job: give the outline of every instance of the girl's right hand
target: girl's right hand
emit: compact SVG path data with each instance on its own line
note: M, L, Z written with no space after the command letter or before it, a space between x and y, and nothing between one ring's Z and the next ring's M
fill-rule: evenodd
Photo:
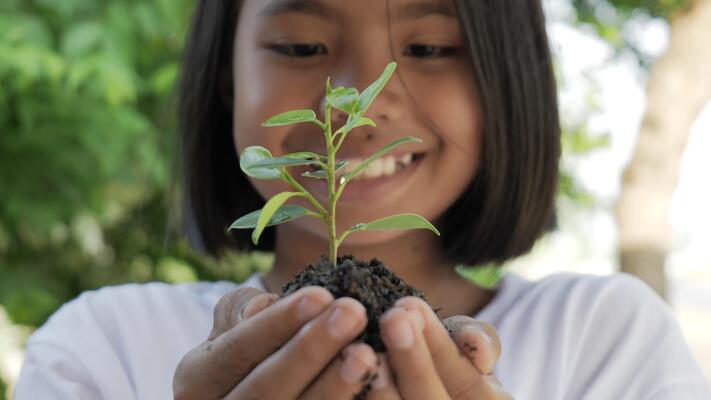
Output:
M319 287L306 287L284 298L252 288L242 288L224 295L215 307L213 328L207 340L186 354L178 365L173 382L174 395L177 400L198 399L306 399L314 398L349 399L359 392L367 377L376 373L377 358L371 347L362 343L349 345L366 326L367 320L364 307L352 298L335 299L326 289Z

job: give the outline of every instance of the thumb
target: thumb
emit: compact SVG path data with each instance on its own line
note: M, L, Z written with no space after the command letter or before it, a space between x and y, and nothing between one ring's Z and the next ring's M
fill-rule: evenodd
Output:
M487 323L465 316L454 316L446 318L443 322L463 355L467 356L477 369L484 375L492 374L494 366L498 360L501 352L501 343L494 327Z
M213 340L225 332L231 329L242 321L256 314L275 302L280 296L257 289L249 287L245 287L229 292L220 299L214 309L214 321L212 330L207 340Z

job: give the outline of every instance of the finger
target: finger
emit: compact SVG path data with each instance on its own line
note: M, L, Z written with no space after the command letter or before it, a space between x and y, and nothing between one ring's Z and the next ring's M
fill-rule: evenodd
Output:
M492 373L495 365L499 358L501 351L501 343L495 328L489 324L464 316L452 316L443 321L450 331L453 338L462 352L475 366L481 373L486 375Z
M456 396L460 394L469 392L479 379L479 374L468 358L463 354L429 304L417 297L408 296L398 300L394 305L419 313L425 322L424 327L424 336L437 372L450 395Z
M226 398L231 399L255 398L276 399L284 399L295 398L303 392L310 382L314 380L336 355L364 329L367 323L366 311L363 305L354 299L343 297L334 301L327 310L306 324L296 335L277 351L268 357L251 372ZM271 310L270 308L254 317L254 321ZM273 385L278 380L281 384Z
M324 288L312 286L301 289L293 294L279 300L257 314L242 320L230 329L190 351L181 361L176 371L174 381L180 386L183 382L190 383L185 387L176 386L174 390L178 393L190 392L193 388L203 388L200 393L187 393L186 398L210 398L221 397L232 390L236 384L244 379L254 367L285 344L304 324L323 311L333 300L331 293ZM241 309L238 304L246 305L247 301L235 294L232 301L225 300L221 306L222 319L221 324L229 324L240 319ZM250 300L256 293L252 292ZM250 295L246 292L244 298Z
M370 385L375 376L377 369L377 356L371 347L363 343L355 343L347 346L338 357L334 359L324 372L311 384L300 398L307 400L316 399L336 399L352 400L355 395L359 394L365 386Z
M393 378L391 367L385 354L377 353L378 361L377 375L371 386L371 391L368 393L367 400L400 400L401 398L399 393L395 385L394 376Z
M418 399L422 398L443 399L448 397L446 390L438 375L424 336L424 322L419 313L399 307L393 307L382 316L380 322L381 334L387 349L388 358L396 378L396 385L403 399Z
M270 293L255 288L247 287L229 292L220 299L214 309L214 318L213 327L207 340L211 340L235 326L241 321L257 313L276 301L280 296Z

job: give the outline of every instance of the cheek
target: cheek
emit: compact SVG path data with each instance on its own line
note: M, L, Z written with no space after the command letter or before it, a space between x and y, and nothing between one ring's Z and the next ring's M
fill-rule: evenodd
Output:
M430 85L429 96L420 96L418 101L422 110L426 110L428 117L435 126L431 128L437 130L436 135L439 141L437 145L439 150L438 157L446 159L438 161L437 175L457 175L449 178L467 183L471 180L479 167L482 159L484 119L481 102L470 71L464 72L440 77Z

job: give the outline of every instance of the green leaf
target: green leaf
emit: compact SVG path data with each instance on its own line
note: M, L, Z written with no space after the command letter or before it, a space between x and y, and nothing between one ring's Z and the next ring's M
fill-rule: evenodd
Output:
M439 236L440 234L438 230L428 221L424 218L415 214L401 214L387 217L365 224L358 224L351 228L352 231L377 231L392 230L415 229L427 229L433 232Z
M381 76L367 88L363 92L360 97L356 110L361 116L365 114L366 111L389 80L397 67L397 62L392 62L387 65L385 70Z
M326 171L322 170L317 170L319 171L309 171L302 173L302 176L311 178L320 179L327 179L327 176ZM340 170L346 165L349 164L347 160L337 162L335 170L336 173Z
M251 170L255 169L272 168L307 165L316 165L320 163L318 154L309 152L300 152L285 155L285 156L269 158L254 163L247 168Z
M372 103L391 77L397 65L396 61L388 64L388 65L382 75L366 89L362 93L359 98L358 103L354 108L354 112L350 114L346 124L342 129L346 134L356 127L362 125L361 120Z
M272 159L272 156L268 149L261 146L251 146L245 149L244 149L240 157L240 169L247 175L254 178L272 180L281 178L281 172L279 168L251 168L257 163L264 160Z
M296 196L301 197L305 197L305 194L300 192L283 192L276 195L267 201L265 205L262 209L257 221L257 225L252 234L252 241L257 246L259 238L267 224L282 205L285 202L289 199Z
M331 106L337 109L341 110L350 114L354 112L359 102L359 94L356 88L349 88L340 87L331 90L330 94L327 94L326 99Z
M351 118L350 115L347 124L340 128L335 132L334 136L342 133L347 134L352 130L359 127L368 125L369 126L376 127L375 122L368 118L362 117L355 122L356 123L351 123Z
M333 90L330 83L330 77L331 76L327 77L326 86L326 91L327 97Z
M273 215L267 223L266 226L272 226L287 222L307 215L309 211L305 208L297 205L288 204L286 205L282 205ZM257 227L258 220L262 211L261 209L252 212L241 217L235 221L233 223L228 230L237 229L252 229Z
M374 154L362 163L354 170L350 172L344 176L346 182L350 181L354 177L366 169L368 165L388 152L394 148L400 145L405 143L410 142L422 143L422 140L414 137L406 137L395 141L387 145L379 150Z
M486 264L486 265L470 267L460 265L454 268L458 274L463 277L470 280L480 286L486 288L491 289L495 288L500 281L504 274L503 270L500 265L492 264Z
M316 123L320 125L320 121L318 121L315 112L311 110L295 110L282 113L272 117L263 123L262 126L267 127L280 126L293 124L297 123L308 122L312 122Z

